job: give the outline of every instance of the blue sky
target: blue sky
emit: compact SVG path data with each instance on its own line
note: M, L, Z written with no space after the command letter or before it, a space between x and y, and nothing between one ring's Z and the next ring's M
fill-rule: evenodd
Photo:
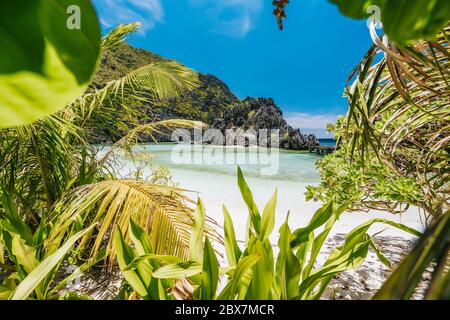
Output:
M334 5L325 0L292 0L287 9L288 18L285 22L285 28L282 32L277 29L276 20L272 14L272 0L94 0L104 29L108 29L119 23L142 21L142 30L131 38L130 44L179 61L200 72L215 75L228 84L231 90L241 98L248 96L273 98L283 111L286 118L291 125L302 128L306 132L314 132L325 138L325 125L346 112L346 101L342 96L347 75L363 56L371 42L365 22L352 20L342 16Z

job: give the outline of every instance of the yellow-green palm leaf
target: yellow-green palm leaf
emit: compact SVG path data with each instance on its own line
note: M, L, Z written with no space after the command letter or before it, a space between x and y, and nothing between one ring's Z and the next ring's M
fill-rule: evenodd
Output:
M88 244L92 246L91 255L95 257L102 245L106 245L106 255L110 257L110 263L114 257L115 251L112 235L117 227L121 229L126 240L128 239L130 218L132 219L149 233L152 246L157 254L174 255L184 259L189 258L189 239L193 224L193 210L188 204L190 200L183 194L183 190L165 186L152 184L146 182L129 180L112 180L84 186L74 192L58 205L50 222L54 224L53 232L48 239L48 245L56 245L65 237L75 232L83 225L99 222L99 227L82 238L80 246L85 248ZM218 238L211 227L207 226L207 233L214 238Z

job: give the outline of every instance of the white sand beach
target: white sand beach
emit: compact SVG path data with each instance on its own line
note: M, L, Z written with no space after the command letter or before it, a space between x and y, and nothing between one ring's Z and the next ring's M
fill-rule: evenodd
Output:
M174 145L168 144L152 144L139 147L134 151L152 155L153 163L167 167L170 171L174 182L181 188L194 191L190 195L195 201L198 195L204 203L208 215L220 225L224 224L222 206L225 205L233 218L238 239L244 241L248 211L237 186L236 168L239 163L253 194L254 198L261 211L274 192L278 189L278 198L275 230L271 239L275 245L278 238L278 229L285 221L287 213L290 212L290 225L292 230L307 225L315 211L321 207L321 203L312 201L306 202L304 194L307 185L318 185L320 177L315 167L315 162L320 156L306 152L279 151L278 170L272 175L265 175L261 173L262 164L251 164L247 162L220 164L213 163L207 164L197 161L197 163L173 163L179 161L173 156ZM376 211L344 213L333 229L331 234L344 234L366 221L373 218L382 218L389 219L419 230L424 228L417 208L410 208L406 213L399 215ZM410 234L386 225L376 224L369 230L372 234L384 230L381 235L411 238ZM120 168L120 172L124 177L135 170L136 165L129 161L125 161ZM193 152L192 161L202 152L200 148ZM240 154L248 152L244 149L235 148L234 152ZM223 147L207 147L223 151Z

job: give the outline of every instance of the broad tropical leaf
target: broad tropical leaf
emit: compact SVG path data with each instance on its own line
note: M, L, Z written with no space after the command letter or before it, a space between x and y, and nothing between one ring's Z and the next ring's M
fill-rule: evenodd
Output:
M261 218L259 211L256 204L253 199L253 195L246 181L241 169L238 165L237 173L238 181L238 186L241 193L242 197L246 204L248 208L250 216L251 226L250 226L256 234L259 234Z
M11 298L13 300L23 300L28 298L33 291L49 274L59 263L63 259L74 244L83 236L91 230L94 226L86 229L79 232L70 238L58 249L53 253L47 257L29 273L27 277L19 284Z
M232 267L236 265L240 258L242 254L242 252L238 246L234 228L232 220L230 215L228 211L225 206L223 206L224 222L224 229L225 237L224 242L226 254L228 261L228 265Z
M278 243L279 249L280 251L277 258L276 267L276 277L280 292L280 298L283 300L288 300L298 296L298 286L300 281L301 271L301 266L299 261L292 249L290 245L290 239L291 231L288 223L289 215L288 213L285 223L280 228L280 237Z
M208 238L206 236L204 245L203 262L200 286L197 295L198 299L203 300L213 300L215 296L217 290L219 278L219 264L214 250Z
M100 32L98 20L94 8L89 0L42 0L30 1L21 0L17 1L2 1L0 5L0 17L2 33L0 40L0 45L2 49L0 53L0 127L9 127L31 123L42 117L62 109L82 94L87 87L96 68L100 52ZM70 19L74 19L74 28L69 28Z
M433 41L439 32L449 21L450 3L446 0L416 0L414 1L406 0L329 0L333 3L337 4L343 14L350 17L360 19L367 18L376 12L367 10L372 6L378 6L379 11L384 30L391 40L400 44L406 44L412 41L419 40L428 40Z

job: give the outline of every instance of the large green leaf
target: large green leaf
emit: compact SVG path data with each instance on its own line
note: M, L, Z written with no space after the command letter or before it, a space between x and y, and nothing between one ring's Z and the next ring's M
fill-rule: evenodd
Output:
M12 247L12 252L18 264L22 266L27 273L31 272L38 266L39 262L36 258L36 250L32 247L28 246L25 241L17 234L13 234Z
M368 18L372 13L368 13L368 8L372 5L377 5L380 9L380 17L383 24L383 29L391 40L400 44L406 44L412 41L421 39L426 40L433 40L438 32L450 21L450 1L446 0L348 0L328 0L339 6L340 11L345 15L357 19Z
M32 122L46 115L56 112L72 101L86 89L95 70L100 52L101 36L97 17L90 0L16 0L16 1L0 1L0 127L21 125ZM69 28L68 24L77 12L78 7L80 15L80 29ZM69 10L75 7L75 11Z
M2 205L4 210L6 221L3 222L5 229L13 233L19 234L28 244L32 244L32 234L31 230L27 224L23 220L20 216L17 209L16 205L14 203L10 194L5 188L1 187L2 193L0 198L0 202Z
M368 8L372 5L379 5L385 0L328 0L338 6L342 14L357 19L361 19L369 17Z
M259 233L261 218L259 211L255 202L254 203L253 195L246 181L241 169L238 165L237 173L238 179L238 186L241 193L242 197L245 202L247 206L249 211L251 224L251 228L255 233Z
M148 290L152 277L152 270L147 260L139 261L133 270L127 267L136 259L136 254L132 248L124 241L123 235L120 229L121 228L117 228L114 234L114 242L117 249L116 254L118 263L121 270L126 280L130 283L133 288L141 297L146 298L148 295ZM142 268L147 268L143 271ZM142 273L140 272L145 271Z
M196 259L201 260L203 256L203 240L204 236L205 214L205 209L203 203L199 197L197 204L196 210L194 216L194 223L190 239L190 254L192 259Z
M158 256L153 254L153 250L150 238L147 232L131 219L130 222L130 231L131 229L130 237L134 245L134 251L140 256L132 262L130 266L134 264L134 266L140 274L143 279L151 279L150 283L147 290L148 294L148 298L155 300L165 299L167 298L166 291L171 285L170 281L153 278L152 275L153 270L160 268L165 263L173 263L173 261L179 261L179 258L172 256ZM145 258L147 255L148 259Z
M420 39L429 40L434 40L436 35L450 20L450 1L446 0L386 0L383 5L381 17L384 26L384 30L391 40L401 44Z
M277 190L267 204L263 211L261 223L261 228L259 233L261 241L267 238L269 238L274 228L275 224L275 213L277 201L277 196L278 192Z
M228 211L225 206L223 206L224 222L224 228L225 238L224 244L229 266L234 267L239 260L242 254L242 252L239 247L237 243L235 232L232 220L230 215Z
M66 241L64 245L49 256L42 262L19 284L11 298L13 300L23 300L28 298L33 291L48 275L58 264L64 257L70 249L75 243L75 242L87 233L95 226L91 226L91 227L81 231L70 238Z
M134 245L134 248L137 254L141 256L144 255L153 253L153 251L150 238L147 232L143 229L132 219L130 221L130 237Z
M279 249L279 253L276 264L276 278L280 293L280 299L285 300L292 299L298 295L298 287L300 279L301 270L301 266L298 259L292 250L289 239L290 239L291 231L288 223L289 215L288 213L285 223L279 229L280 237L278 243Z
M334 203L330 202L317 210L310 222L306 227L297 229L292 233L291 238L291 247L294 248L307 241L308 241L310 233L327 222L332 216L334 212L333 209L333 204Z
M320 287L318 291L314 293L313 298L319 298L334 275L341 272L357 268L364 260L367 255L369 247L372 246L373 240L367 233L371 226L377 223L383 223L420 237L420 233L413 229L401 224L385 219L373 219L357 227L347 234L344 244L333 251L330 255L322 268L312 271L307 278L302 281L299 289L300 293L299 297L303 299L308 298L315 287L320 283ZM381 262L385 262L383 258Z
M198 260L189 260L189 261L173 264L169 264L162 267L157 270L153 272L153 277L160 279L180 279L190 277L202 273L202 262Z
M316 286L323 280L326 285L335 274L352 269L357 268L364 260L367 255L370 241L369 237L364 233L362 238L358 238L359 241L354 243L351 245L347 245L347 241L342 247L337 248L331 253L329 258L324 265L324 267L312 272L310 276L302 281L299 288L299 292L300 294L298 298L302 299L306 299ZM325 285L321 285L320 294L325 287ZM315 294L316 298L320 298L320 295Z
M260 260L260 256L256 255L249 255L251 256L246 256L240 259L229 282L219 295L218 300L234 300L240 292L239 298L243 299L249 286L252 279L252 269L255 264Z
M248 249L249 255L256 255L261 257L252 269L252 280L248 289L246 299L253 300L272 300L272 290L275 279L274 274L274 266L273 249L268 239L262 241L256 237L252 237L248 243Z
M205 239L203 261L203 270L201 276L201 283L198 294L198 299L203 300L210 300L214 299L217 290L219 278L219 264L213 248L207 236Z

